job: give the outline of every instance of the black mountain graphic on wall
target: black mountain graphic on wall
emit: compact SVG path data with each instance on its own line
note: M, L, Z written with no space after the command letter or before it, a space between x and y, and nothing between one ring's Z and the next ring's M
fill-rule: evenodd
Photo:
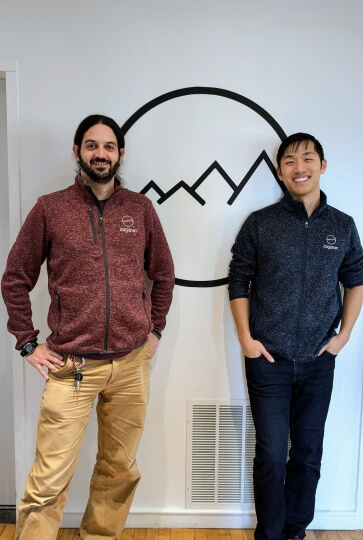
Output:
M216 169L234 192L227 202L227 204L232 205L246 184L263 161L266 163L282 190L284 190L284 186L278 179L275 168L266 151L264 149L238 185L234 182L220 164L215 160L196 181L192 186L187 185L185 181L182 180L165 193L153 179L141 190L141 194L145 194L152 189L161 197L157 200L158 204L162 204L182 188L200 204L204 205L206 201L196 192L199 187L210 174Z

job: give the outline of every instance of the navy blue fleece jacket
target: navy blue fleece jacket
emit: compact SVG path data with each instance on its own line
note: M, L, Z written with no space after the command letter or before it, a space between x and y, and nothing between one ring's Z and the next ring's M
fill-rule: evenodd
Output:
M309 218L304 205L294 200L287 191L281 201L251 214L242 226L232 250L233 256L230 266L229 283L230 300L250 297L250 330L253 338L260 341L273 356L298 361L310 361L315 359L320 349L335 334L342 315L342 303L340 283L345 289L363 285L363 252L356 227L351 217L327 204L325 195L322 191L320 205Z

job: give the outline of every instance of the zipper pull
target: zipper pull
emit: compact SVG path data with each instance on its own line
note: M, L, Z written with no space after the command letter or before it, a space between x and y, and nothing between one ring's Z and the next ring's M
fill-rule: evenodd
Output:
M306 221L305 224L305 228L308 229L308 225L309 227L308 222L309 221Z

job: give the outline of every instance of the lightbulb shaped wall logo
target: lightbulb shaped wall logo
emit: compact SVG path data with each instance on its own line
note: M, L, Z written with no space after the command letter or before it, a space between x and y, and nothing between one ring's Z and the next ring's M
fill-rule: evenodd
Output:
M252 211L277 201L283 188L276 175L272 157L286 134L269 113L257 104L241 95L224 89L205 87L190 87L166 93L147 103L135 112L122 127L126 137L126 156L124 171L130 189L144 193L153 201L164 228L174 259L176 271L176 284L187 287L214 287L226 284L232 245L238 231L247 215Z

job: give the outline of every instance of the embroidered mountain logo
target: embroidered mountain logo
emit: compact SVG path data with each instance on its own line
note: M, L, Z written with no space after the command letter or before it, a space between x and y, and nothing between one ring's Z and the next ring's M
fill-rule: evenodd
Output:
M150 101L137 110L121 127L126 135L126 156L125 165L131 188L148 196L156 207L173 255L176 271L176 284L187 287L213 287L227 284L228 267L231 255L230 251L237 233L244 220L251 211L276 202L281 196L284 187L278 180L273 162L273 158L279 145L286 135L274 118L263 108L244 96L224 89L207 87L189 87L168 92ZM132 230L133 225L123 221L124 228Z

